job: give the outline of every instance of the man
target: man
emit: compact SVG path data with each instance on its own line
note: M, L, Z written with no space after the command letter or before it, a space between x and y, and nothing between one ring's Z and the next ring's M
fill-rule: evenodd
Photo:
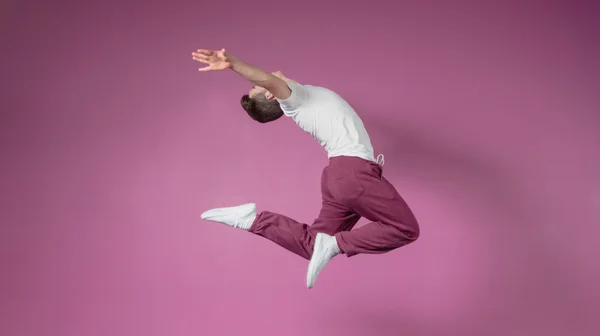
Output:
M301 223L282 215L266 211L257 215L255 203L251 203L238 206L208 210L201 215L202 219L223 223L264 237L308 260L307 287L312 288L319 273L330 260L341 253L349 257L360 253L369 254L385 253L415 241L419 236L419 225L411 210L392 185L382 175L383 156L375 159L370 139L361 120L351 106L333 91L320 87L300 84L286 77L280 72L268 73L233 56L224 49L218 50L200 49L192 53L194 60L207 65L199 71L232 70L255 85L241 100L241 104L251 118L262 123L273 121L284 115L292 119L303 130L308 133L323 146L328 154L329 164L323 171L321 182L322 208L318 217L311 226ZM371 223L351 231L361 217L367 218Z

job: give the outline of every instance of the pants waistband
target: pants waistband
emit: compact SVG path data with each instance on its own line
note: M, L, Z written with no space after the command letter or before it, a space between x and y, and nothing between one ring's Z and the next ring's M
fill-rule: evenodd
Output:
M376 165L382 167L385 162L383 154L379 154L375 161L365 159L360 157L354 156L339 156L333 157L329 159L329 166L341 165L345 165L349 167L355 167L367 165Z

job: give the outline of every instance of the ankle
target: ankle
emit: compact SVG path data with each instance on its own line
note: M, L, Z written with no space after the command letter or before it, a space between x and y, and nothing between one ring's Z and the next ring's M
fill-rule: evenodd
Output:
M333 252L335 252L337 254L341 254L343 253L337 242L337 240L335 236L333 236L332 242L333 240L332 248Z

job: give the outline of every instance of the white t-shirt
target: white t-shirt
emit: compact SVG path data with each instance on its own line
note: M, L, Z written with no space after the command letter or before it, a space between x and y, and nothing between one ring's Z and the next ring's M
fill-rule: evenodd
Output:
M362 121L352 107L341 97L336 93L326 88L322 87L301 84L292 82L287 82L292 94L286 99L277 99L285 115L293 119L298 126L318 141L328 154L328 158L339 156L352 156L375 162L374 154L370 139Z

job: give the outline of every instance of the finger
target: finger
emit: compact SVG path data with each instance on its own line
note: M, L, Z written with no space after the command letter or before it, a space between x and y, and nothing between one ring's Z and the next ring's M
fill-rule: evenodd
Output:
M193 60L197 61L201 63L208 64L209 64L211 63L207 60L195 57L193 57Z
M208 56L212 55L213 51L204 49L198 49L196 52L200 54L203 54Z
M210 64L210 61L208 60L203 59L195 57L192 58L192 59L198 62L206 64Z
M213 69L212 68L211 66L206 66L208 67L199 68L198 71L203 72L209 71Z
M204 59L209 59L210 56L208 56L204 54L196 53L192 53L193 56L197 58Z

